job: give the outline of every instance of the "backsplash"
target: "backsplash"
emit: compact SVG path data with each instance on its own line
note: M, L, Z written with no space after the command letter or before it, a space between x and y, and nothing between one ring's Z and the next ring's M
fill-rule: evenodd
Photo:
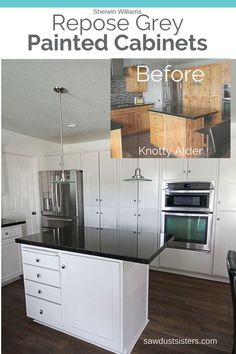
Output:
M111 106L115 106L123 104L134 104L134 98L138 95L133 93L128 93L126 90L126 86L125 77L123 76L115 76L117 77L112 77L111 82Z

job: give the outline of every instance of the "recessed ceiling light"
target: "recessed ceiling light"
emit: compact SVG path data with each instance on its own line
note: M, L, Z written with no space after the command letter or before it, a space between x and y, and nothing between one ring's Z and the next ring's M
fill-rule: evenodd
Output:
M77 124L75 123L65 123L65 126L71 128L73 128L77 126Z

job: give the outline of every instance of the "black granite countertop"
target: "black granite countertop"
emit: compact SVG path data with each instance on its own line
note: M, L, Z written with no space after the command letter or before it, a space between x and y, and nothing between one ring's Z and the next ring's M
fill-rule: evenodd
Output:
M54 229L27 236L16 238L17 243L68 251L121 260L139 263L149 264L155 258L159 255L173 237L172 235L159 234L148 232L135 233L131 231L127 231L114 229L101 229L89 227L66 227L59 229Z
M113 120L111 120L111 130L122 129L123 128L123 124L117 122Z
M189 119L196 119L209 116L218 112L217 110L211 110L203 108L192 108L188 106L176 105L153 105L149 110L149 111L154 112L161 113L172 116L176 116Z
M111 105L111 110L121 109L130 108L139 107L153 105L153 103L145 103L143 104L123 104Z
M4 218L2 219L1 220L1 226L2 228L7 227L14 226L22 224L25 224L26 222L27 221L20 219L22 220L8 219Z

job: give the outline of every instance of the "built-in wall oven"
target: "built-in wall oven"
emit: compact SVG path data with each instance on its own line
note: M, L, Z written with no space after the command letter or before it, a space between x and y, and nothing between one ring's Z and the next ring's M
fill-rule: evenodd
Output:
M166 182L163 184L162 203L162 231L168 234L174 234L175 236L174 240L170 243L169 247L206 251L211 251L212 218L214 198L214 182Z

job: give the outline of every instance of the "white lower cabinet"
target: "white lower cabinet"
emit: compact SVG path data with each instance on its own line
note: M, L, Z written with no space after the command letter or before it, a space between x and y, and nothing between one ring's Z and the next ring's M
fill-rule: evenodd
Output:
M116 353L129 354L148 322L148 265L128 262L106 258L57 250L52 250L41 247L22 245L26 306L27 316L45 325L50 326L56 329ZM44 262L44 268L37 265L26 264L29 258L33 260L43 256ZM47 268L47 256L50 266L51 257L59 257L58 269ZM49 283L43 276L43 274L59 273L59 278L57 277ZM109 237L105 233L102 237ZM35 274L42 274L39 278ZM32 257L28 256L32 251ZM98 235L100 230L96 230Z
M213 274L219 276L228 277L226 265L226 255L228 250L236 250L236 232L235 234L236 226L236 212L218 212L217 215L216 225L215 244L214 255L213 270Z
M92 342L115 349L120 350L120 343L121 321L119 308L120 304L120 300L119 295L121 290L119 278L120 270L120 266L119 262L110 262L99 260L95 261L90 257L83 257L76 255L72 255L62 254L61 262L66 266L62 272L63 294L63 298L65 318L65 327L68 332Z
M15 238L22 236L21 227L20 225L18 226L6 227L2 228L1 232L2 236L2 283L3 285L12 281L16 280L22 273L21 257L20 246L15 243Z
M160 263L160 267L180 271L206 274L210 275L211 271L212 251L211 253L196 251L177 249L166 248L161 254L159 258Z

